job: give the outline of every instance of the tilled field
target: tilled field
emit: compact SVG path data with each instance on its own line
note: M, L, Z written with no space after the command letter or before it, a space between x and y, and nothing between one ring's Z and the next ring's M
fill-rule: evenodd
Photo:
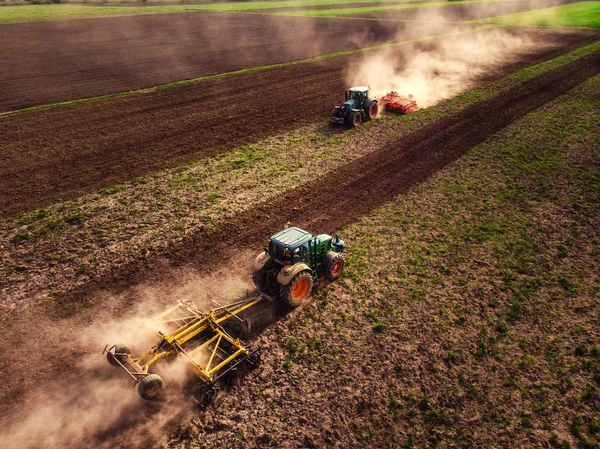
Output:
M232 406L220 411L219 419L195 417L195 430L177 428L189 412L179 396L168 393L163 401L151 404L138 402L121 393L124 382L120 373L108 370L98 351L105 337L125 341L137 322L128 318L140 311L145 318L159 307L183 296L225 298L229 289L239 292L248 286L248 248L260 248L268 235L288 220L301 227L331 233L350 224L423 181L518 120L600 73L600 55L597 51L582 58L506 87L492 99L475 96L454 115L447 114L401 136L385 124L409 123L385 119L367 126L380 130L381 141L366 154L340 165L326 176L309 178L257 205L248 200L249 208L226 213L216 227L197 227L169 247L122 263L111 259L110 269L56 295L41 295L26 308L0 317L2 366L0 370L0 421L8 447L63 447L156 447L171 437L170 445L199 443L198 435L214 435L206 443L222 447L219 431L233 428L251 415L246 397L247 414L238 414ZM353 59L352 55L210 80L140 95L0 118L0 220L19 222L15 214L44 206L148 173L206 157L308 124L324 123L344 88L345 71ZM60 36L87 36L57 57L43 41L40 54L29 53L29 61L55 57L71 64L66 72L57 73L57 90L48 87L53 75L36 72L21 92L17 78L0 80L0 87L9 86L18 98L33 100L48 89L49 95L78 97L97 88L113 92L176 72L175 79L199 75L182 75L188 70L227 70L282 55L295 59L330 51L338 45L356 46L353 37L337 42L331 37L354 21L336 20L341 28L327 28L316 47L294 46L297 36L315 36L319 24L333 21L284 19L276 25L264 16L204 14L168 15L180 26L206 28L182 32L176 48L187 48L187 56L170 59L170 43L161 47L160 40L176 33L178 27L157 16L116 19L99 35L88 34L81 22L49 24L47 30L66 30L47 39L57 45ZM523 54L482 76L481 83L598 40L597 32L541 32L536 54ZM273 365L259 374L258 397L265 398L269 412L298 415L300 427L304 419L288 401L268 401L294 392L278 381ZM259 436L244 424L239 447L275 445L277 440L268 435L266 419ZM292 432L302 448L344 441L329 424L323 423L324 441ZM103 73L102 45L113 59L123 40L140 46L127 48L110 73ZM389 36L389 28L355 21L368 29L366 41L375 43ZM150 44L129 37L126 27L142 19ZM322 383L316 383L318 398L337 394L339 404L350 390L325 390ZM27 240L53 268L57 263L36 239ZM91 68L79 73L74 67L81 65L79 47L95 47L84 60ZM195 57L196 37L214 51L204 52L192 66L185 65ZM17 253L20 242L12 238L0 251ZM137 66L141 72L118 84L112 83ZM221 27L231 30L231 36L222 40L213 34ZM381 405L396 410L400 404L385 396ZM256 24L261 24L286 37L279 41ZM60 284L63 273L50 268L47 274ZM16 268L27 274L27 265L33 262L25 257ZM356 396L381 399L381 390L371 395L367 390ZM247 59L237 57L242 41L246 43ZM64 240L71 230L56 228L55 235ZM252 20L253 36L246 36L245 19ZM19 51L15 39L11 50L0 49L0 56ZM364 380L371 377L365 364L359 377ZM338 135L357 136L361 129L347 133L340 128ZM379 388L379 380L372 378L367 388ZM270 357L285 358L278 346ZM356 407L368 411L372 404L360 402ZM39 32L40 24L30 24L33 35ZM267 349L273 342L259 336ZM180 68L162 67L167 60ZM109 242L115 257L120 248ZM153 60L153 42L160 49ZM286 333L279 322L274 331ZM414 46L416 52L428 44L422 43ZM12 280L1 279L0 288ZM412 360L422 370L425 364ZM11 434L14 423L20 431ZM370 302L366 296L354 300ZM430 409L429 401L419 409Z
M348 33L348 21L297 17L272 17L264 15L198 12L177 14L136 16L106 19L89 19L6 25L0 25L0 112L53 102L70 100L138 89L181 80L253 67L296 60L385 42L397 36L395 26L377 21L366 20L352 23L352 33ZM406 27L403 36L409 38L429 34L426 28Z
M0 145L4 162L0 167L0 190L5 193L0 199L0 215L6 216L63 200L166 167L170 167L243 144L252 142L273 133L324 119L329 115L332 106L340 101L340 94L344 89L344 70L354 58L345 56L231 77L219 78L183 87L161 90L154 93L8 117L0 120ZM598 38L594 31L540 35L545 49L534 54L524 55L509 67L504 67L503 74L517 67L549 59ZM489 73L488 78L500 75Z
M419 182L514 121L600 72L600 55L595 53L578 61L552 71L512 89L500 96L473 106L461 113L443 120L344 167L326 178L311 182L286 194L271 204L231 218L217 231L208 235L193 235L181 249L172 252L170 259L177 262L191 262L200 269L218 266L233 255L239 257L238 248L261 244L270 230L278 226L284 216L299 225L330 232L346 225ZM84 289L71 294L59 301L25 313L1 325L5 337L0 344L5 363L11 370L2 372L3 385L8 385L1 397L4 404L16 404L33 385L45 382L60 374L66 385L83 373L66 374L65 369L73 366L81 351L71 345L77 338L78 328L90 320L98 321L107 315L127 308L130 300L127 294L110 303ZM114 285L120 282L136 284L140 278L139 266L116 271L114 279L104 280L101 286ZM156 260L145 264L144 271L156 279L164 269L164 262ZM27 339L32 321L37 324L36 339ZM107 435L86 435L92 441L106 441ZM129 409L130 416L124 426L134 426L137 420ZM328 205L325 213L322 204Z

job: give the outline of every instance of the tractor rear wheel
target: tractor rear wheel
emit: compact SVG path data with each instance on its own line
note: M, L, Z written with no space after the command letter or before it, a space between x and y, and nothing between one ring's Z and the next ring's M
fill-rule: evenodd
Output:
M286 285L280 285L280 297L285 303L293 308L295 308L301 305L304 299L308 298L311 294L313 286L313 280L310 271L306 270L300 272Z
M344 260L342 254L332 251L330 251L325 257L323 263L324 269L323 271L326 278L329 282L333 282L338 279L341 275L343 271L344 265Z
M365 107L366 116L368 120L374 119L377 117L378 113L378 104L377 100L370 100L372 101L368 102L366 109Z
M362 119L361 113L357 111L355 111L350 114L349 118L349 122L350 126L355 127L357 127L361 125Z
M163 379L157 374L150 374L141 378L138 385L138 392L143 399L150 400L155 399L160 393L164 385Z
M112 352L108 351L106 355L108 361L111 365L119 367L120 363L124 363L127 358L131 353L130 348L124 345L115 345L115 356Z

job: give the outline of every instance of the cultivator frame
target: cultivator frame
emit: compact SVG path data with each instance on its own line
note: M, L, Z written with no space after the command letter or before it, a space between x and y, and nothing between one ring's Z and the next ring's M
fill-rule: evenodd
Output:
M389 112L399 113L404 114L408 114L417 111L419 108L416 101L412 100L412 96L404 97L394 91L392 91L387 94L381 98L381 102L385 110Z
M185 358L194 373L200 380L200 385L195 388L199 393L192 396L200 405L207 405L206 394L211 400L215 392L215 382L238 367L241 363L248 362L252 367L260 363L260 349L249 347L238 338L232 337L220 324L229 319L235 318L243 322L237 315L267 298L263 293L224 306L220 306L207 312L203 312L193 305L182 302L155 317L152 322L156 328L163 325L163 329L157 331L161 339L156 345L139 358L132 358L129 348L117 345L104 348L109 362L124 369L135 381L141 396L151 400L162 388L163 382L159 375L149 373L150 367L157 361L172 355L180 355ZM148 394L147 384L154 382L154 389ZM171 328L170 332L163 332L164 327Z

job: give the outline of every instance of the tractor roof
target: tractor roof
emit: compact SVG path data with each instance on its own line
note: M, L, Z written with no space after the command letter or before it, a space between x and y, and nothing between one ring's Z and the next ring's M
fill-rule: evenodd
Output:
M351 91L367 92L369 89L369 87L365 86L358 86L348 89Z
M279 245L293 250L301 246L305 243L312 238L312 235L306 231L295 227L289 227L275 234L271 237L271 241Z

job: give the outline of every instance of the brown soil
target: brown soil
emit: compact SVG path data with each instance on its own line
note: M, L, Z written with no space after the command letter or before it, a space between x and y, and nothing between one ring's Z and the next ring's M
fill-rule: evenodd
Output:
M14 110L35 105L140 89L166 83L246 68L295 60L382 43L395 37L395 27L388 24L368 20L352 23L353 33L347 33L347 21L297 17L272 17L264 15L196 12L121 17L106 19L87 19L18 24L0 25L0 112Z
M144 95L84 104L0 119L0 143L2 162L0 166L0 216L8 217L20 212L63 200L166 167L170 167L229 149L237 145L254 142L267 135L323 119L329 115L332 106L340 101L340 94L344 89L344 71L353 57L347 56L236 76L215 79L178 88L167 89ZM549 47L540 53L525 56L515 64L503 68L503 74L518 67L546 60L597 39L597 32L546 34L539 38ZM500 74L487 74L488 79Z
M190 263L205 271L234 256L240 259L239 248L260 246L268 235L286 220L291 220L297 225L325 232L332 232L394 197L459 157L470 148L482 142L514 121L567 91L587 79L600 73L600 54L596 53L525 83L497 97L474 106L455 116L444 119L383 149L347 165L325 179L318 179L286 194L270 205L233 217L214 234L193 236L181 248L173 249L169 257L173 263ZM100 296L91 293L89 285L85 290L74 292L61 300L22 314L13 320L1 324L3 338L0 344L4 365L12 368L0 372L1 384L7 387L0 392L0 400L7 406L2 413L8 413L33 386L57 377L59 373L65 381L82 373L67 374L82 350L71 346L77 339L77 329L92 321L97 322L107 315L122 312L130 307L131 294L125 294L107 307ZM159 283L167 270L163 261L158 260L145 265L126 267L115 272L114 279L102 279L97 287L104 290L110 286L137 285L143 277ZM36 337L30 339L31 323L36 323Z

